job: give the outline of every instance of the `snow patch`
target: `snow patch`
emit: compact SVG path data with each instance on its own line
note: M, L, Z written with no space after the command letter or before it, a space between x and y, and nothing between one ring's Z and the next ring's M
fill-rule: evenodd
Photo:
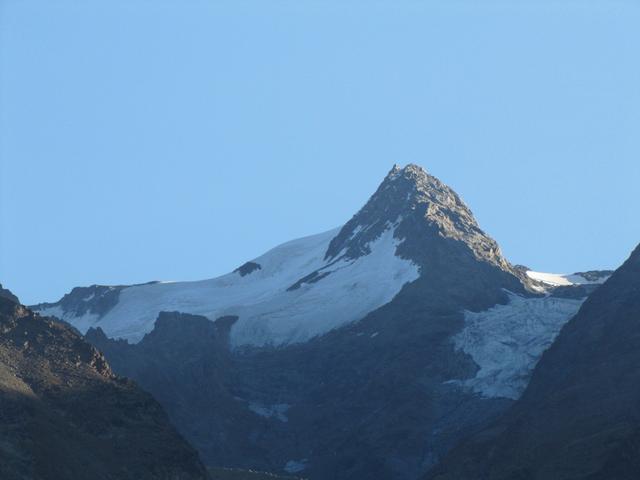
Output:
M574 285L597 284L602 284L609 276L607 275L600 277L596 281L589 280L580 275L574 274L559 274L531 271L527 271L527 276L532 279L539 281L551 286L569 286Z
M287 473L298 473L306 469L308 461L307 459L302 459L300 460L290 460L285 464L284 469Z
M563 274L544 273L544 272L527 271L527 276L532 279L539 281L552 286L569 286L574 284L567 279L567 275Z
M531 374L542 354L551 344L564 324L577 313L584 299L570 299L550 297L538 298L525 298L509 292L509 303L505 305L497 305L490 309L482 312L465 311L465 328L453 338L456 349L461 350L470 355L480 368L473 379L450 381L469 388L485 397L502 397L514 399L519 398L528 383Z
M274 418L283 422L288 422L288 418L285 413L289 410L290 406L289 404L284 404L266 405L258 403L250 403L248 407L251 411L262 417L267 418Z

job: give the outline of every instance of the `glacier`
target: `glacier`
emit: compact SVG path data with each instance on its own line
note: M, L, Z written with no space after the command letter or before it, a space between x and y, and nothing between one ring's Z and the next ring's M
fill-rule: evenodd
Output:
M571 299L548 296L540 298L527 298L507 291L510 301L505 305L497 305L485 311L479 312L465 311L465 328L452 338L456 348L470 355L479 368L475 376L471 379L453 380L449 382L466 387L487 398L499 397L517 399L524 391L534 368L544 351L550 346L564 324L577 313L585 299Z

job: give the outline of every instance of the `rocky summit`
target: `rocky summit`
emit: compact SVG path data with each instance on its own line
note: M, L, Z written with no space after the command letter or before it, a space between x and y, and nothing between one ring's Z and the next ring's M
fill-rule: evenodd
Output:
M417 165L410 164L403 168L395 165L365 206L345 225L331 242L326 254L327 258L334 258L343 253L346 257L355 258L368 253L369 244L391 226L395 228L395 236L402 240L397 253L420 264L428 259L424 257L427 253L415 247L424 246L425 242L434 242L439 237L464 243L471 253L479 260L488 262L506 271L516 272L502 255L498 244L479 227L471 211L457 194L449 187Z

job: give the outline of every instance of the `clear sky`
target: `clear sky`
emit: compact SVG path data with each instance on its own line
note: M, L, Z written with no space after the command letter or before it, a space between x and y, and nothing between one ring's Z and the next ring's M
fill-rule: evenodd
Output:
M0 281L29 303L55 300L74 286L208 278L224 273L281 242L341 225L362 206L394 163L418 163L458 191L512 262L555 273L617 266L640 240L640 3L636 0L569 1L247 0L0 0Z

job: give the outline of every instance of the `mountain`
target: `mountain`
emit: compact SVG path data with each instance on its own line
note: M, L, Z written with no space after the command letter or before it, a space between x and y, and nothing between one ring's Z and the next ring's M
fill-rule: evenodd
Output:
M106 480L135 479L193 480L207 478L207 474L196 453L173 428L161 407L150 395L142 391L133 382L115 376L102 354L83 340L73 329L49 318L41 317L18 303L4 289L0 299L0 444L0 478L7 480L102 479Z
M579 311L564 327L554 343L543 355L523 396L502 416L485 429L470 438L448 455L443 464L428 478L441 480L450 479L520 479L524 480L607 479L637 479L640 468L640 339L640 245L616 272L588 298Z
M82 331L107 357L117 372L135 379L164 405L173 421L209 464L300 475L312 479L418 479L463 437L482 428L520 397L540 356L598 283L601 274L545 277L507 262L497 243L480 228L468 207L454 191L416 165L393 168L361 210L343 226L325 233L288 242L218 278L198 282L156 283L134 286L76 288L59 302L36 306L41 312L61 317Z
M515 272L501 254L496 242L481 231L468 208L453 191L418 167L411 165L403 169L395 167L363 209L341 228L286 243L243 265L231 273L215 279L196 282L156 282L145 285L77 288L57 303L36 305L34 309L66 320L84 332L90 327L99 325L108 336L136 342L152 329L158 313L162 311L177 311L205 316L213 320L223 315L236 315L240 318L230 334L233 345L281 345L304 341L362 318L368 313L392 300L405 284L436 271L443 276L451 274L445 262L463 267L476 264L495 267L493 275L501 275L500 282L513 291L524 291Z

